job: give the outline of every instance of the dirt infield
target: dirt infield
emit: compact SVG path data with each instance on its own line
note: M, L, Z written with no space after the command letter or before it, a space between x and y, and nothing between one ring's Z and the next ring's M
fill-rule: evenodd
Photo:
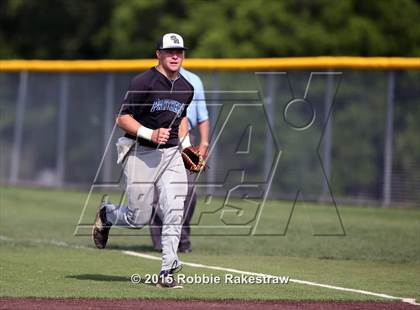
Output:
M68 309L99 309L103 310L110 309L143 309L154 310L169 309L173 310L206 309L229 309L234 310L245 309L249 310L256 309L267 310L282 309L286 310L309 309L317 310L321 309L329 310L338 309L393 309L397 310L402 309L419 309L419 307L400 302L347 302L343 301L331 302L305 301L236 301L232 300L220 301L177 300L150 300L128 299L115 300L97 299L68 299L24 298L0 298L0 309Z

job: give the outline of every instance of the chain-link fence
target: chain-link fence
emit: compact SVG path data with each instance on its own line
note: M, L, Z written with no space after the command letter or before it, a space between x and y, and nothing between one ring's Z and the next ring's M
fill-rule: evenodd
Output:
M353 69L291 70L277 70L258 72L254 70L230 71L193 70L201 77L204 84L211 125L210 167L197 181L199 191L203 193L257 196L266 199L294 199L298 196L308 201L327 201L333 199L348 203L406 204L420 205L420 70L359 70ZM124 133L115 126L115 120L130 79L139 72L21 72L0 72L1 132L1 183L6 184L23 184L62 187L70 186L89 187L93 184L118 183L121 177L121 167L116 164L115 141Z

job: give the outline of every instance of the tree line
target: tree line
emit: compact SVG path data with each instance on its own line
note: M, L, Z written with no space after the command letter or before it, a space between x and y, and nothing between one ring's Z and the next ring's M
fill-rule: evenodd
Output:
M108 0L94 1L42 0L2 0L0 4L0 58L78 59L129 58L152 58L157 38L165 32L177 32L183 35L190 49L189 57L274 57L328 55L387 56L418 56L420 52L420 0L384 0L380 1L348 0L335 1L325 0L216 0L212 1L198 0L182 0L174 2L170 0Z

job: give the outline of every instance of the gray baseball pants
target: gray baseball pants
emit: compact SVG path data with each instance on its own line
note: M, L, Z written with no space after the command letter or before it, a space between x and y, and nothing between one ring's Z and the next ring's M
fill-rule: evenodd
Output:
M177 267L179 263L177 252L181 232L184 204L185 198L187 194L188 186L187 176L181 155L178 146L164 149L156 149L135 144L128 154L125 162L124 173L128 206L107 205L107 220L118 226L125 226L133 228L141 228L149 224L153 211L153 206L158 206L156 211L163 220L162 235L162 271Z
M183 222L180 239L179 246L180 250L191 248L190 233L190 225L194 212L197 202L197 195L194 189L194 185L196 174L189 174L187 171L188 187L188 191L184 206ZM152 217L151 222L149 227L152 241L155 250L161 251L162 249L161 239L162 229L162 221L158 214L154 214Z

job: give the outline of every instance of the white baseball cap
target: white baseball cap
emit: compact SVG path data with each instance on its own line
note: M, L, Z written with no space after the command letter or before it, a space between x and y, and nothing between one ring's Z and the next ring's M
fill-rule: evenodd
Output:
M188 49L184 46L184 42L183 39L179 34L173 33L167 33L162 36L158 43L157 48L158 50L167 49L181 49L185 50Z

